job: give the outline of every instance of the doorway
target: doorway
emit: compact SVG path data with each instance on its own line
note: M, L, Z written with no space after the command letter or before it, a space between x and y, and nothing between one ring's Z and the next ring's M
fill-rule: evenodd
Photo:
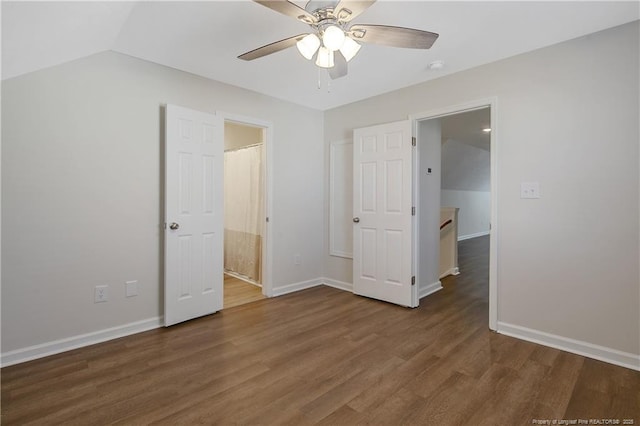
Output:
M264 279L266 224L266 163L265 145L267 132L265 127L226 119L224 123L224 292L223 308L230 308L265 298Z
M441 207L458 208L457 240L461 241L489 235L491 202L491 177L490 173L491 161L490 153L491 149L491 114L490 107L440 117L442 133L441 172ZM446 271L441 270L441 277Z
M269 167L272 161L273 124L249 118L222 113L212 114L175 105L165 105L164 170L164 325L168 326L217 312L224 308L224 187L224 122L232 122L259 129L262 144L261 197L259 202L261 209L258 214L255 227L261 230L259 241L252 246L260 253L258 270L262 288L259 296L272 297L271 262L272 245L269 218L272 208L270 196L272 185ZM239 303L250 301L247 297L242 299Z
M474 238L489 235L489 328L495 330L497 326L497 180L495 116L496 110L496 99L488 99L419 114L412 117L417 148L414 165L414 199L419 211L414 230L414 261L419 297L423 297L442 288L440 279L444 276L457 273L457 265L442 273L440 246L441 230L441 207L451 207L454 215L461 214L457 221L459 235L455 235L455 250L459 237Z

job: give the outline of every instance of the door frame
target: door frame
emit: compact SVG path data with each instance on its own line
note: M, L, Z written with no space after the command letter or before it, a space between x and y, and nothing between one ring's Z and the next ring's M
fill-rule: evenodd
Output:
M452 115L488 107L490 108L491 131L490 138L490 179L491 201L490 213L489 294L489 329L497 331L498 315L498 233L499 227L498 216L498 132L497 126L498 104L497 97L489 97L449 106L409 115L412 126L413 137L417 137L418 122L445 116ZM414 243L413 256L414 272L418 272L416 267L419 257L419 224L416 219L413 238ZM418 186L418 169L415 165L417 158L417 152L414 152L414 172L412 179L414 198L414 205L418 205L419 201Z
M251 117L228 113L221 111L217 111L217 115L221 117L223 121L247 126L263 128L264 132L262 161L263 167L263 210L265 217L261 250L262 254L261 264L262 290L263 295L267 297L273 297L272 266L272 261L273 245L271 227L273 220L272 210L273 204L272 190L273 186L271 167L273 163L273 124L268 121L258 119Z

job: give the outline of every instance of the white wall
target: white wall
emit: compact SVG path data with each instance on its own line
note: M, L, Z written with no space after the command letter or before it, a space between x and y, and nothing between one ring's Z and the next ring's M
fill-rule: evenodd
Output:
M490 188L490 152L449 138L442 146L442 179L441 206L456 207L460 209L458 215L458 233L459 239L465 239L487 234L489 231L491 199Z
M490 191L490 152L452 139L447 139L442 145L442 188L445 189L469 191Z
M353 128L404 119L408 116L490 97L497 98L495 137L497 141L498 186L498 319L501 325L523 327L535 336L558 335L564 344L574 339L587 345L595 345L637 356L640 352L639 199L639 41L638 21L626 25L375 97L326 112L324 126L326 150L330 141L348 138ZM350 282L350 260L325 255L325 275L334 280ZM540 181L542 198L535 200L520 200L521 181Z
M467 191L449 190L441 189L441 205L444 207L457 207L460 209L458 213L458 241L489 234L491 193L483 191Z
M439 252L430 249L440 245L440 201L441 179L441 126L440 119L422 120L418 125L417 137L418 167L418 193L419 203L417 210L419 237L418 281L422 288L429 286L439 285ZM430 168L432 173L427 173Z
M273 122L273 209L271 220L273 239L273 289L322 277L323 209L322 113L279 100L116 53L107 52L2 82L2 349L4 353L39 344L162 316L162 152L162 104L172 103L207 112L221 111ZM94 285L110 285L109 303L93 304ZM138 279L139 296L124 298L124 281ZM300 266L293 266L293 255L300 253Z
M332 142L330 149L329 194L329 216L328 221L330 229L330 234L328 240L329 255L352 258L353 254L353 232L354 228L353 221L353 152L354 148L352 140Z

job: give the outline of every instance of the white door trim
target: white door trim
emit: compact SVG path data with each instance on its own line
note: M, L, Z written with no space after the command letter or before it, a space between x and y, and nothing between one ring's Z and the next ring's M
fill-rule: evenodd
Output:
M265 133L264 137L263 162L264 197L263 197L265 217L270 220L265 223L262 244L262 291L264 296L269 297L273 297L272 266L273 247L272 234L271 230L274 219L273 214L273 185L271 168L273 163L273 125L271 122L250 117L235 114L227 113L223 111L217 111L216 114L222 118L224 122L231 122L239 124L263 128Z
M418 122L435 118L488 107L491 109L491 122L490 151L491 164L490 177L491 182L490 245L489 288L489 328L497 331L498 323L498 231L498 189L498 131L497 127L498 103L497 97L491 97L471 101L410 115L412 126L413 136L417 135ZM414 264L417 264L418 247L414 246ZM417 177L414 173L413 187L417 189ZM414 227L414 242L418 236L418 228Z

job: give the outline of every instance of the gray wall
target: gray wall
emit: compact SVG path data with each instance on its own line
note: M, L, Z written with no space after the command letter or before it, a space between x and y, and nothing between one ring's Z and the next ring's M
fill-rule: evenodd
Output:
M486 150L451 139L442 144L442 175L441 206L456 207L460 209L458 215L458 235L459 239L471 238L489 232L491 199L490 186L490 152Z
M162 196L161 105L170 103L208 112L220 111L273 122L273 211L271 222L273 236L273 288L322 277L323 219L322 113L283 101L112 52L107 52L2 82L2 348L3 352L162 316ZM95 285L110 285L110 302L99 304L92 303ZM124 298L124 281L139 280L139 296ZM293 266L293 254L301 254L301 265Z
M432 119L419 122L417 133L417 150L419 158L418 181L418 195L419 199L418 212L419 249L418 270L419 284L424 287L439 283L439 252L430 248L440 246L440 201L441 179L441 126L440 119ZM430 167L431 173L427 173Z
M449 139L442 144L442 189L466 191L490 191L490 152L455 140Z
M324 126L326 149L331 141L348 138L354 128L405 119L410 115L491 97L497 97L496 125L498 176L498 318L500 322L594 344L633 354L640 354L639 236L639 65L638 21L612 29L327 111ZM351 282L350 260L325 255L325 275L335 280ZM524 181L540 181L542 198L537 200L520 200L520 183Z
M442 207L455 207L459 208L458 221L458 241L488 234L490 230L491 192L477 191L446 190L442 189L440 197Z
M210 112L219 110L274 123L273 205L272 228L274 239L274 288L324 277L351 282L351 260L329 256L321 245L328 230L328 190L324 184L329 162L321 163L323 148L327 159L330 141L349 139L353 128L403 119L413 114L494 96L498 99L496 134L498 145L498 319L502 322L636 354L640 354L639 143L638 26L637 22L321 113L262 95L114 53L108 52L2 82L2 350L9 351L162 315L161 268L161 104L172 103ZM520 200L519 187L521 181L540 181L542 199ZM110 303L93 305L93 287L99 284L111 285ZM124 280L140 281L140 296L124 299ZM302 265L292 265L295 253L301 253Z

